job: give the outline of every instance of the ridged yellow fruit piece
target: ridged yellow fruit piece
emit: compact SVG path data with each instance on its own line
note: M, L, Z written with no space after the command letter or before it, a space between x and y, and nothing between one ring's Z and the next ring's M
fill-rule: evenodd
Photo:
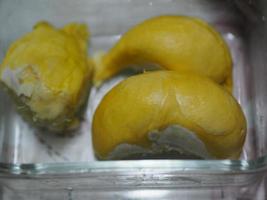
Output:
M105 54L96 56L96 72L94 77L94 81L97 85L102 81L114 75L123 69L132 66L138 67L143 66L158 66L159 68L173 70L180 72L193 72L207 76L220 84L226 84L230 89L231 85L231 78L232 62L229 50L225 42L218 32L205 22L199 18L180 16L159 16L147 20L135 26L125 33L110 51Z
M97 156L103 159L107 158L110 154L118 145L123 144L139 145L146 148L150 148L152 144L148 137L148 133L154 130L162 130L172 125L178 125L194 133L204 144L209 153L214 157L219 159L230 158L238 158L241 152L246 133L246 121L243 113L239 105L229 92L223 89L223 87L215 83L211 80L205 77L189 73L178 73L171 71L165 71L161 71L144 73L144 74L133 76L123 81L116 86L103 98L94 115L92 128L93 132L93 144Z
M33 122L37 125L51 130L58 131L69 129L78 124L80 117L80 111L86 100L90 84L93 66L92 61L88 60L87 55L87 45L89 34L86 24L71 23L59 29L46 22L40 22L35 25L32 32L26 34L11 44L0 67L0 78L2 82L7 87L18 104L18 108L26 118Z

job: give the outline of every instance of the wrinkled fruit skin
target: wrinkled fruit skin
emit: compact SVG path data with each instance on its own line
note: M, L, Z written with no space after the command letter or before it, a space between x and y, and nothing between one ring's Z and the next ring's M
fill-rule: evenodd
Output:
M97 56L96 61L96 71L94 81L97 84L106 79L114 75L120 71L130 66L140 67L149 66L156 66L163 69L173 70L179 72L192 72L206 76L223 85L230 89L232 82L232 62L230 53L228 47L219 33L204 21L200 19L192 17L178 16L161 16L149 19L135 26L125 33L110 51L103 55Z
M133 76L123 81L116 86L103 98L94 115L92 128L93 132L93 143L96 154L99 158L104 159L113 151L116 146L126 143L138 145L149 149L152 144L148 139L148 132L155 130L160 130L164 129L170 125L179 125L195 133L205 145L210 154L216 158L222 159L229 158L233 159L239 157L245 139L246 131L246 123L244 115L239 105L232 95L221 86L206 77L188 73L176 73L172 71L156 71Z
M87 45L89 34L86 25L74 23L68 24L61 29L57 29L47 22L41 22L36 24L32 32L28 33L15 41L11 45L7 52L2 64L0 66L0 77L1 81L10 92L15 99L19 110L26 119L36 125L54 131L61 131L70 129L78 125L81 117L80 113L89 91L93 68L92 63L87 57Z

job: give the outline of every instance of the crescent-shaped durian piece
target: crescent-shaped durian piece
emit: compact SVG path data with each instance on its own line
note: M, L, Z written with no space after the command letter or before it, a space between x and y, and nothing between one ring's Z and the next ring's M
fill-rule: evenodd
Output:
M228 48L225 42L219 33L207 23L200 19L194 17L178 16L159 16L147 20L133 27L121 37L114 47L104 54L101 53L95 56L96 66L94 80L95 84L99 84L104 80L114 75L124 69L131 66L139 68L143 66L155 66L163 69L174 70L178 72L194 72L208 77L220 84L226 85L227 89L231 89L232 71L232 59Z
M246 133L246 121L240 106L233 96L221 86L208 78L190 73L178 73L171 71L162 71L149 72L127 78L112 89L103 98L94 115L92 128L93 136L93 143L96 154L100 159L116 158L113 154L119 149L125 151L124 147L131 145L145 149L152 149L155 141L149 135L154 132L161 134L174 130L174 133L165 138L165 144L170 146L174 145L175 138L183 131L182 137L178 138L180 143L186 142L183 138L187 138L186 134L198 142L196 143L187 139L188 144L187 149L194 148L195 144L204 145L204 154L211 158L225 159L228 158L235 159L240 156ZM168 129L175 126L182 128L174 129Z

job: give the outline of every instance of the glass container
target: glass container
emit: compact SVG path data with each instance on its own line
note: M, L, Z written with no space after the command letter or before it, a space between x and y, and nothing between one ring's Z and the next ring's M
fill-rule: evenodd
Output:
M30 31L37 21L46 20L60 27L69 22L85 22L90 28L91 33L90 52L109 49L129 27L149 17L166 14L184 15L200 17L214 26L222 35L230 48L234 64L234 95L242 107L246 116L248 126L246 139L241 158L237 160L141 160L121 161L99 161L95 159L92 147L90 130L93 112L104 94L126 75L118 75L99 88L92 88L88 102L85 118L79 130L71 136L65 137L56 136L50 133L44 133L29 126L17 113L12 101L2 89L0 93L0 199L6 200L13 199L19 200L44 199L70 200L87 199L191 199L232 199L261 200L266 199L264 187L264 177L267 166L267 65L267 25L266 21L267 7L267 2L262 0L114 0L12 0L0 0L0 63L11 42L25 33Z

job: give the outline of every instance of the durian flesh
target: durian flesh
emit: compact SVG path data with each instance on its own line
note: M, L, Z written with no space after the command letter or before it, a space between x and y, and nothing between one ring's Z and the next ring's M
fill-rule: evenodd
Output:
M81 118L81 112L85 102L89 91L92 72L92 63L87 57L87 45L89 34L86 25L75 23L68 24L59 30L47 22L40 22L34 26L33 30L12 43L0 67L0 80L14 98L17 104L17 107L21 114L29 121L40 127L43 127L56 132L74 128L78 125Z
M96 56L96 70L94 78L94 82L98 84L114 75L124 69L130 67L143 68L149 66L161 69L173 70L179 72L192 72L209 77L218 83L224 85L231 90L232 78L232 61L229 49L220 34L212 27L207 23L200 19L194 17L180 16L158 16L144 21L128 30L108 52Z
M121 156L117 149L129 150L129 155L133 149L129 148L123 148L127 145L138 147L140 152L143 149L149 150L153 149L154 141L160 140L151 140L150 134L155 131L159 134L165 134L167 128L175 126L182 127L189 134L193 133L196 142L192 143L193 146L187 146L189 149L195 145L201 145L202 157L224 159L229 158L233 159L238 158L241 152L246 133L246 121L243 113L237 101L224 88L205 77L190 73L177 73L173 71L157 71L130 77L117 85L104 97L97 109L94 116L92 129L93 133L93 142L96 155L101 159L116 159L116 155ZM165 144L171 146L175 138L169 137ZM128 154L124 152L124 157Z

